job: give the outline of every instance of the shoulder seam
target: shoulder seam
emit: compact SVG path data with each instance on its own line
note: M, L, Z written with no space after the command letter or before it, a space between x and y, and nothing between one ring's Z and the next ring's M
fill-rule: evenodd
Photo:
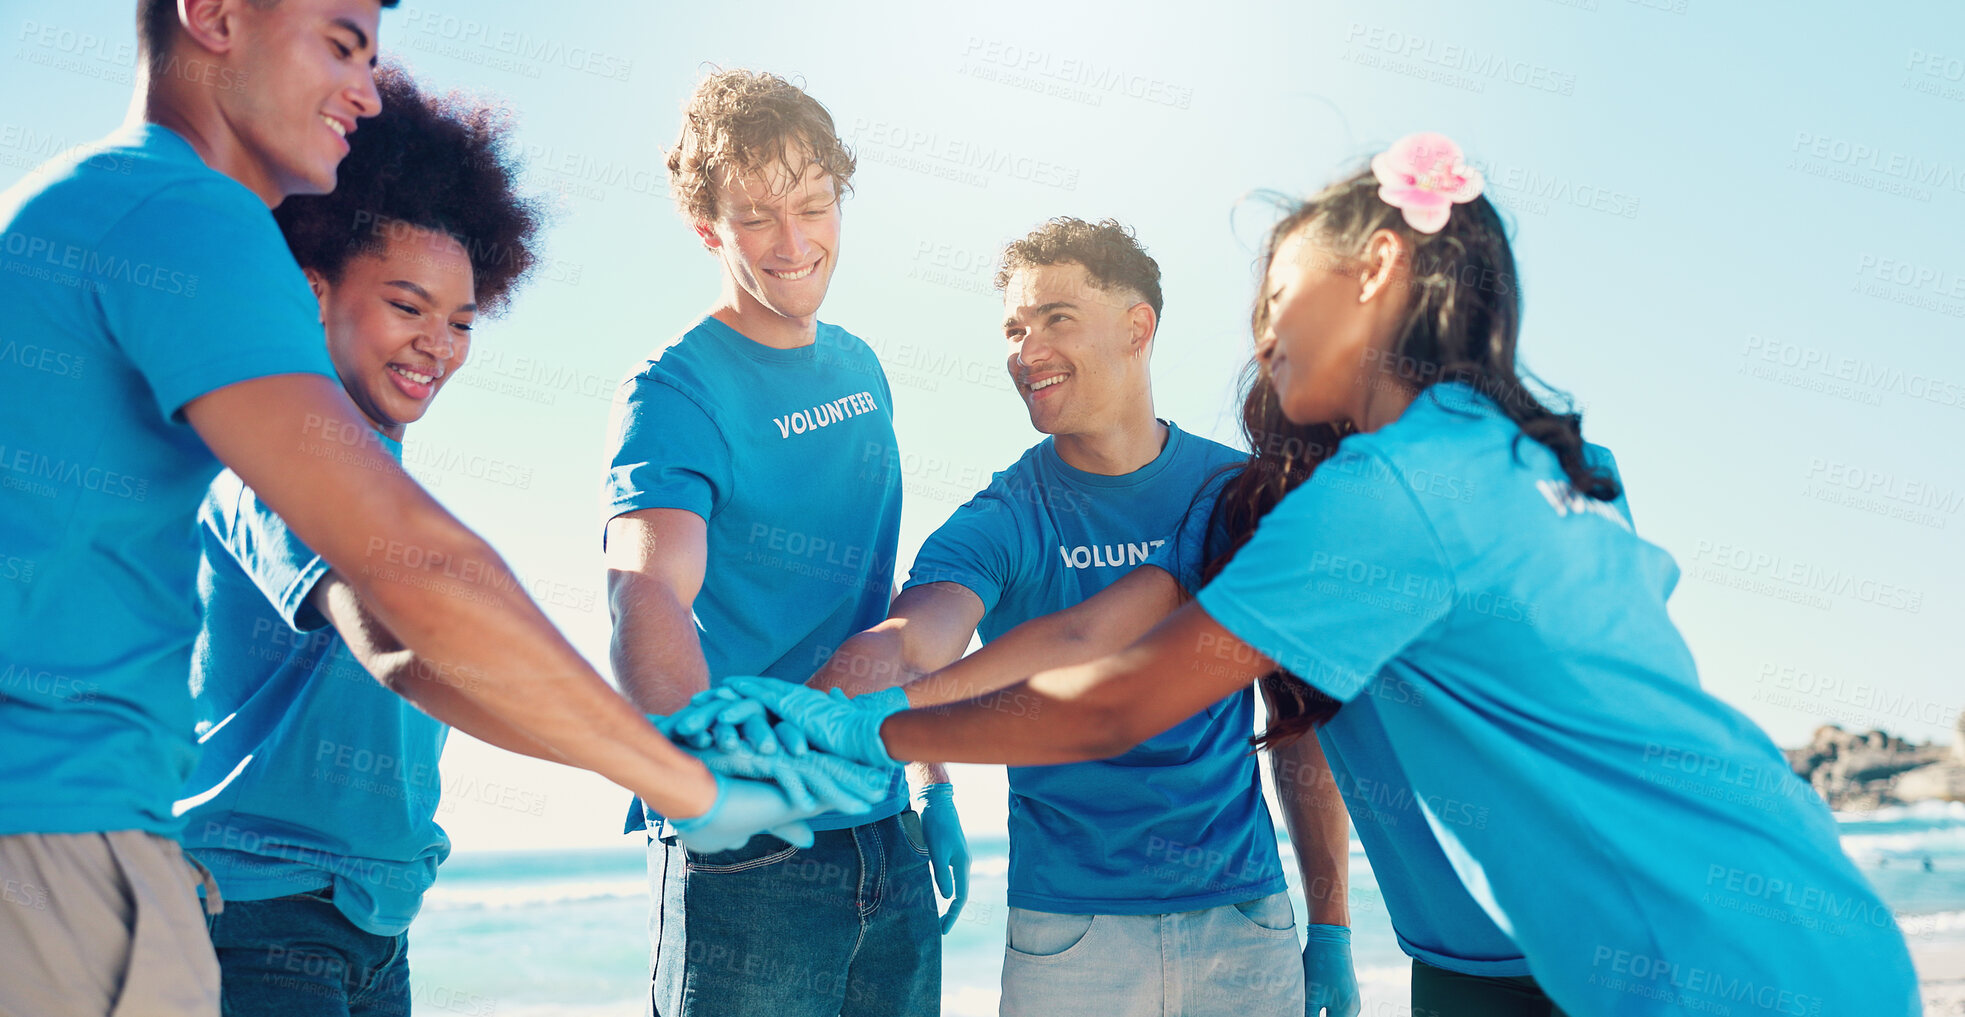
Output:
M734 451L721 423L700 400L666 378L652 375L646 369L636 374L635 378L646 378L652 384L657 384L681 397L697 410L711 426L717 436L732 467L728 481L732 490L724 499L726 503L734 496L738 480L738 472L735 468L735 458ZM651 367L655 361L649 361Z

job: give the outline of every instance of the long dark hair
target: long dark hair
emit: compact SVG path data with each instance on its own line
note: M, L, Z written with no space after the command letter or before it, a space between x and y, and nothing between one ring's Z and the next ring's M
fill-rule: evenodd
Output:
M1414 394L1440 382L1462 382L1491 399L1528 437L1551 449L1574 488L1598 500L1611 501L1621 494L1614 477L1586 462L1579 412L1550 410L1529 388L1515 357L1521 314L1519 279L1503 222L1486 196L1454 207L1445 228L1428 235L1408 227L1400 211L1379 198L1377 178L1366 168L1291 207L1270 232L1260 259L1264 277L1282 241L1303 232L1320 248L1340 257L1362 256L1369 238L1380 229L1396 234L1409 253L1410 266L1402 281L1410 290L1403 327L1380 368L1388 381ZM1251 538L1259 521L1333 453L1349 428L1326 423L1295 425L1284 416L1270 381L1252 361L1243 376L1243 428L1252 459L1225 487L1215 507L1214 528L1226 532L1226 543L1203 572L1211 580ZM1326 722L1342 704L1280 669L1259 680L1270 707L1270 724L1253 742L1259 748L1277 748ZM1266 300L1256 299L1252 313L1252 333L1259 337L1266 331ZM1568 401L1529 375L1538 387Z
M1274 388L1253 359L1242 372L1242 426L1252 456L1226 483L1214 507L1208 532L1226 534L1225 543L1210 559L1203 571L1203 584L1212 580L1253 536L1259 522L1286 495L1307 479L1316 466L1333 454L1343 434L1337 426L1326 423L1295 425L1283 415ZM1342 704L1280 668L1258 680L1269 709L1270 725L1251 743L1257 748L1279 748L1327 721Z

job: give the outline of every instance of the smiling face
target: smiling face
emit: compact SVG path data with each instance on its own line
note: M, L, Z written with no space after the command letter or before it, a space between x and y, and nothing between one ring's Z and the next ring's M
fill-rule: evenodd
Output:
M1106 291L1093 284L1082 264L1060 263L1019 268L1006 281L1004 332L1007 343L1007 369L1037 431L1056 436L1110 430L1139 399L1151 400L1146 356L1155 324L1151 306L1125 290Z
M180 61L170 73L186 76L205 75L215 88L219 109L240 145L246 184L265 197L328 193L335 187L337 167L349 150L346 135L357 129L358 119L376 115L381 105L373 80L380 6L378 0L285 0L267 9L239 3L236 42L228 52L216 56L232 74L221 79L189 62L207 58L190 43L180 44Z
M791 163L804 168L797 178L776 162L765 170L715 184L716 218L696 224L697 234L718 257L739 292L740 310L747 315L766 312L801 324L814 319L825 296L838 258L841 218L834 181L820 164L794 152Z
M307 273L320 301L331 360L349 396L378 429L399 441L407 424L422 418L439 389L465 363L476 309L473 270L464 249L447 234L413 227L395 231L380 254L359 255L348 260L338 282L330 282L312 270Z
M1299 229L1278 243L1263 280L1260 298L1266 301L1255 351L1286 418L1298 425L1349 422L1363 428L1375 385L1394 380L1380 369L1399 325L1398 287L1392 285L1403 253L1396 238L1384 230L1373 234L1362 257L1335 252L1317 242L1308 230Z

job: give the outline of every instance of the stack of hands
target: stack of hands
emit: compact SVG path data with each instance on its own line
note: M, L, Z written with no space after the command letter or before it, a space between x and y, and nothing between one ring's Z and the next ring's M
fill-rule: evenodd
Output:
M736 677L696 695L687 706L668 716L649 715L657 729L704 764L716 779L718 794L710 809L701 816L670 820L684 846L702 853L736 849L758 833L768 833L799 847L810 847L815 836L805 820L824 813L863 815L887 798L898 763L888 755L878 730L889 715L909 708L905 694L897 687L851 699L838 689L823 692L786 681L762 677ZM944 934L952 928L966 900L969 853L953 803L951 785L940 783L923 786L918 796L923 837L940 895L953 901L941 921Z

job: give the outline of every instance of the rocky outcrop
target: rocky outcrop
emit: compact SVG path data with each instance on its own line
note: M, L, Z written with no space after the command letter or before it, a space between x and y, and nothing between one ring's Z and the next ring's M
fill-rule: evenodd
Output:
M1931 744L1917 745L1883 731L1849 732L1833 724L1818 728L1808 746L1785 750L1790 766L1819 792L1832 808L1840 810L1865 810L1887 805L1926 800L1965 800L1965 719L1961 720L1960 737L1950 746Z

